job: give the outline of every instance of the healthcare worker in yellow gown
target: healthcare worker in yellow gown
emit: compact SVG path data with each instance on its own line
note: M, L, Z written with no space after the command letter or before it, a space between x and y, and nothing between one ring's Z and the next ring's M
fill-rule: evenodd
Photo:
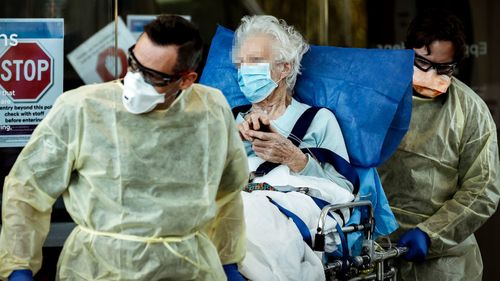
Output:
M452 76L454 68L464 55L465 42L463 28L457 17L437 10L419 15L410 25L405 47L415 50L413 85L414 90L412 115L410 128L396 152L379 170L384 188L390 204L401 227L394 236L400 246L408 246L409 252L401 264L400 273L401 280L441 280L481 280L483 267L479 248L473 234L495 211L498 203L500 190L500 170L496 126L485 103L467 86Z
M177 16L161 16L147 26L136 44L129 51L129 70L124 80L85 86L65 93L57 100L49 114L37 128L6 179L3 194L3 215L0 242L0 279L20 280L16 274L36 273L41 267L41 250L49 228L51 208L57 197L62 194L68 211L77 225L65 243L58 264L58 280L227 280L222 265L235 264L244 258L244 221L240 191L248 179L246 155L227 102L219 90L193 83L198 75L194 71L200 59L202 44L198 31L191 23Z

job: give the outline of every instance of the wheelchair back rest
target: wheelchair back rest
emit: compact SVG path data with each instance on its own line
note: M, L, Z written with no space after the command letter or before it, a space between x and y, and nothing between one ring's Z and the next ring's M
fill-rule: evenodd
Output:
M413 51L405 50L393 50L342 48L326 46L313 46L304 56L302 62L302 74L298 76L293 97L311 106L326 107L333 111L341 127L352 164L359 167L375 167L384 161L394 152L408 128L411 115L411 88L413 68ZM220 89L226 97L231 107L235 107L249 103L239 88L237 80L237 70L232 62L231 51L233 40L233 32L223 27L219 26L212 41L206 64L200 79L200 83Z

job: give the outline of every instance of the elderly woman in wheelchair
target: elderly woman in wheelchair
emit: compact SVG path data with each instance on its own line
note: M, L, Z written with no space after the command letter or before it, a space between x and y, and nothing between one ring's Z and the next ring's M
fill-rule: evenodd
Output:
M293 28L271 16L244 17L241 24L235 33L235 44L233 48L233 58L238 70L238 83L241 90L251 105L234 109L239 131L246 148L251 174L251 180L243 195L247 226L247 237L249 249L242 267L243 274L252 279L257 278L268 279L272 275L285 279L318 280L322 266L318 259L312 256L312 252L298 239L290 240L290 236L297 228L307 243L309 228L314 229L314 224L321 209L314 205L315 200L343 203L353 200L353 184L337 170L333 161L319 161L318 158L325 159L331 155L348 166L348 155L340 127L333 113L327 109L313 108L296 100L292 96L302 57L309 48L300 34ZM301 262L294 265L298 272L288 275L294 270L284 269L290 261L274 267L268 265L272 262L254 254L266 249L268 239L262 239L262 234L270 231L275 235L283 231L287 237L279 240L283 251L275 253L278 260L285 251L296 248L297 261ZM278 228L279 222L263 225L261 217L274 215L274 220L283 220L284 226ZM337 220L343 222L349 217L349 212L338 212ZM309 260L301 257L305 251L309 251ZM286 217L295 217L291 220L297 225L289 224ZM269 277L262 277L268 267ZM291 191L291 193L278 193L274 191ZM273 248L281 248L277 244ZM337 221L332 220L331 225Z
M308 127L300 117L311 107L296 100L292 97L295 83L300 70L300 62L304 53L308 50L308 46L300 34L291 27L271 16L244 17L235 35L234 59L238 69L238 82L241 90L247 99L252 103L250 108L238 114L237 121L240 134L245 141L245 145L248 157L257 157L267 162L283 165L294 175L313 176L328 179L335 184L351 192L353 188L352 184L334 168L332 164L327 162L321 163L314 158L314 154L301 148L313 147L331 151L348 161L348 157L343 137L338 123L333 113L326 109L319 109ZM304 127L304 136L299 137L295 133L300 132L299 126ZM295 132L293 128L297 125Z
M350 228L370 233L368 239L376 239L373 235L387 235L397 227L374 168L396 148L409 123L408 106L412 99L405 99L405 90L410 95L412 55L407 53L397 56L393 64L387 56L387 52L377 53L330 47L308 46L301 35L292 27L271 16L244 17L235 33L220 27L215 35L200 82L221 89L232 107L248 157L250 180L243 194L247 243L247 254L238 267L241 273L250 280L326 280L326 253L340 253L342 262L332 267L345 272L346 257L355 247L358 236L345 237L341 229ZM399 68L408 69L408 79L398 82L400 77L388 78L389 87L380 87L380 67L389 67L402 73ZM358 206L353 201L360 196L369 200L369 220L364 220L366 213L360 208L350 209L350 204ZM377 109L372 115L362 114L378 98ZM323 206L344 206L327 213ZM351 70L357 70L359 76L352 76L348 76ZM300 78L301 64L307 63ZM353 221L360 223L361 227L352 225ZM377 79L368 78L374 73Z

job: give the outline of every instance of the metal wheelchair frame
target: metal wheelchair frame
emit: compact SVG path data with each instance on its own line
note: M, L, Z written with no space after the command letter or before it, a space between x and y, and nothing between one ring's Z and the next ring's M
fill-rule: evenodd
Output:
M397 268L394 263L395 259L406 253L408 249L405 247L398 247L392 246L382 247L382 250L375 250L373 237L374 221L373 207L371 201L357 201L349 203L330 205L325 206L322 210L318 222L317 233L315 237L314 250L322 252L327 261L324 267L325 273L327 280L331 281L350 280L348 281L369 280L383 281L388 280L393 281L397 281ZM335 259L325 256L324 249L324 242L325 238L324 229L327 217L330 212L346 208L363 207L368 207L368 218L358 224L341 227L343 233L350 233L360 231L364 232L362 248L359 256L352 256L347 260Z

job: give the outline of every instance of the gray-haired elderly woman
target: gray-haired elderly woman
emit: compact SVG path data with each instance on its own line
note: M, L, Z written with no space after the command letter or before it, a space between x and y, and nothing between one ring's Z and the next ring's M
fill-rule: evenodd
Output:
M311 243L311 231L315 231L320 210L311 196L333 204L350 202L354 197L352 193L353 185L344 177L327 161L321 162L316 159L326 160L321 155L334 153L349 162L348 155L340 127L333 113L327 109L314 109L307 105L299 102L292 97L294 86L301 67L300 61L309 48L300 34L292 27L272 16L246 16L236 31L232 57L238 69L238 82L242 92L251 103L251 107L245 108L237 117L238 129L243 140L248 158L250 170L255 176L242 194L246 228L247 250L245 258L238 266L238 270L250 280L289 280L312 281L325 280L322 262L310 247ZM327 235L325 244L332 251L340 242ZM349 214L345 211L344 218L336 217L336 221L330 224L332 230L336 223L348 219ZM295 220L291 223L287 216L291 213L300 218L303 224ZM312 112L314 118L309 122L301 118L304 113L308 116ZM277 192L275 191L307 191L305 192ZM282 213L284 207L288 211Z
M257 157L269 162L282 164L288 167L292 175L314 176L327 179L352 192L352 184L336 171L331 164L318 162L312 155L304 153L301 149L310 147L327 149L349 161L342 133L335 117L332 112L326 109L320 109L307 130L298 147L289 139L292 129L301 116L310 106L299 102L292 97L295 83L300 70L302 57L308 51L309 47L299 32L285 22L274 17L266 16L245 16L236 31L233 52L233 58L238 70L238 80L241 91L252 104L250 111L237 115L238 130L244 142L248 158ZM262 130L269 125L269 131Z

